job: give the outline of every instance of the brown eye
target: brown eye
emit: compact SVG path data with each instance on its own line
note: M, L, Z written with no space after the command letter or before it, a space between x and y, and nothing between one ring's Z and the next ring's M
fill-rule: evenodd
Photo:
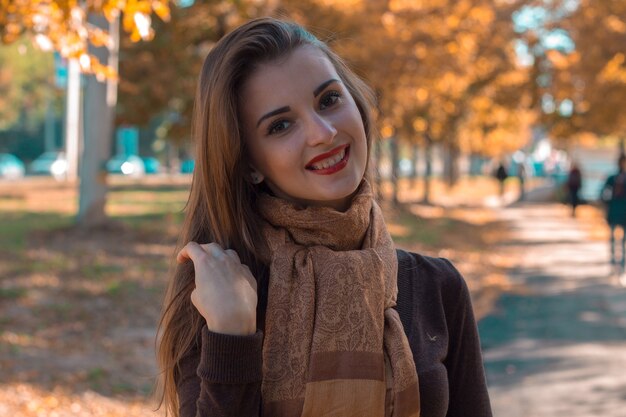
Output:
M291 124L289 121L285 120L278 120L270 125L268 129L268 134L271 134L270 135L279 133L287 129Z
M341 97L340 93L336 91L330 91L325 94L324 94L320 100L320 109L323 110L329 107L336 105L339 101Z

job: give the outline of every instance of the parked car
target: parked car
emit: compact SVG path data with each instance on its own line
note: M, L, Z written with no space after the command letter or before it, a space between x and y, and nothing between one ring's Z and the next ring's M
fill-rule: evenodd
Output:
M145 175L145 168L144 163L140 157L133 155L128 156L122 155L116 155L106 163L106 171L112 174L121 174L127 176L137 177Z
M21 178L24 176L25 171L25 167L23 162L15 156L11 154L3 153L0 156L0 178L10 179L11 180Z
M68 163L64 153L55 151L50 151L44 153L35 159L29 166L29 173L33 175L50 175L59 180L65 178L67 175L68 167Z
M188 174L193 173L195 165L195 161L192 159L186 159L181 162L180 172L184 174Z
M144 164L145 173L148 174L155 174L159 173L161 169L159 160L153 157L141 157L142 160Z

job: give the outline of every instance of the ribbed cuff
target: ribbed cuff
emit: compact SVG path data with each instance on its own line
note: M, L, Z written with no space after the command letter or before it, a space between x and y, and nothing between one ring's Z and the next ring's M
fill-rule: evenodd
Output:
M202 330L202 347L200 361L197 371L198 376L213 383L232 384L243 384L257 382L262 379L262 354L263 332L259 330L253 335L245 336L237 336L213 333L205 325Z

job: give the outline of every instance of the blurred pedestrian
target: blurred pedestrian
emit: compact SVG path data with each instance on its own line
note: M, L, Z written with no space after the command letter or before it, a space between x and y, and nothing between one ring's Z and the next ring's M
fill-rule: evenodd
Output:
M222 38L209 52L201 73L195 106L194 129L197 160L177 257L178 266L169 284L160 325L158 356L163 375L165 407L174 416L386 416L440 416L491 417L476 325L466 283L449 261L396 250L370 186L367 164L375 131L370 113L375 108L371 91L328 46L296 24L270 18L250 21Z
M572 216L575 217L576 213L576 207L580 204L580 200L579 193L582 187L582 174L578 165L575 161L571 167L569 171L566 185L567 187L568 201L572 208Z
M517 169L517 176L519 184L520 190L519 200L522 201L525 199L525 188L526 170L524 161L523 161L518 164Z
M505 182L508 177L508 172L503 161L500 161L500 162L494 174L494 177L498 180L499 184L499 194L501 198L504 194L505 186Z
M626 159L626 155L621 154L618 160L618 172L608 177L602 189L601 196L601 200L605 203L606 209L606 216L607 222L610 228L610 249L611 263L614 267L618 266L622 272L624 271L626 250ZM620 251L621 257L617 260L616 253L616 229L621 228Z

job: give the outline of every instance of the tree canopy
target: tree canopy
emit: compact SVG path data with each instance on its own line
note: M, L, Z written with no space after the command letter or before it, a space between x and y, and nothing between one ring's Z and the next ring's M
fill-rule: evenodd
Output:
M24 33L31 33L38 45L59 50L63 55L82 59L92 71L112 75L86 52L86 42L103 45L111 41L108 34L86 23L85 13L102 13L110 19L120 16L127 36L122 37L120 59L120 98L117 122L146 126L157 117L168 138L180 140L188 136L195 84L202 59L219 38L246 19L269 14L289 17L303 24L331 45L374 87L379 99L378 123L385 138L392 135L412 143L437 142L459 151L495 156L520 148L530 137L530 125L544 124L554 136L567 138L579 132L625 135L626 113L620 111L626 95L626 3L617 1L572 1L514 0L392 0L386 1L348 0L197 0L188 7L175 7L167 0L34 1L0 0L0 35L5 43L13 41ZM9 75L0 72L0 87ZM135 42L140 39L152 39L151 43Z
M53 58L51 54L46 54L37 50L28 42L22 40L8 47L0 48L0 130L6 130L17 124L23 129L30 130L43 121L48 101L54 102L59 96L59 92L51 87L53 74Z
M538 123L546 127L553 137L566 141L582 134L626 136L626 116L622 110L626 94L626 2L607 0L598 1L582 0L575 2L561 0L548 3L539 0L532 2L520 12L525 15L525 27L520 28L520 38L531 63L532 75L528 90L532 90L533 106L539 117Z
M93 13L104 15L109 22L121 17L123 28L131 40L135 41L152 39L155 33L151 26L151 17L154 13L166 22L170 17L169 0L90 0L86 1L74 0L0 0L0 37L5 44L17 41L24 33L33 36L35 43L44 51L58 51L63 58L79 60L82 71L96 74L99 78L116 76L115 70L108 67L88 51L88 45L101 46L111 46L113 41L111 36L107 31L88 22L88 14Z

